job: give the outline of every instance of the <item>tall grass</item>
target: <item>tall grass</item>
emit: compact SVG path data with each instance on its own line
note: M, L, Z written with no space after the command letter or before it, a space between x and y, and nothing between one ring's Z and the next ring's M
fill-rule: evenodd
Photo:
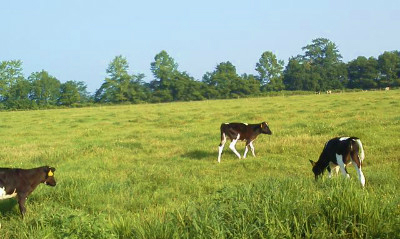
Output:
M0 201L0 237L5 238L300 238L397 238L400 233L399 161L398 148L400 141L400 91L384 92L365 92L325 95L290 96L142 105L110 106L106 107L0 113L0 161L2 167L18 167L27 168L45 165L57 167L55 174L58 184L55 188L40 185L27 200L27 215L22 221L15 199ZM360 187L355 170L350 166L351 180L345 180L340 176L331 180L324 178L318 182L314 181L309 159L317 160L326 141L334 136L360 136L367 154L363 169L366 179L365 190ZM272 136L261 135L254 143L257 157L240 160L226 147L220 165L216 160L219 141L219 127L222 122L241 121L251 123L268 122L273 132ZM237 144L238 151L243 154L243 144Z

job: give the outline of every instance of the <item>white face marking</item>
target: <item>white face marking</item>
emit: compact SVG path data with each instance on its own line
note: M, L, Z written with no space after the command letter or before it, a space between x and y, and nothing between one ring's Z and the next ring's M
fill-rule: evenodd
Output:
M343 141L349 139L351 137L342 137L338 139L341 141Z
M227 125L230 123L223 123Z
M242 124L248 125L248 123L244 123Z

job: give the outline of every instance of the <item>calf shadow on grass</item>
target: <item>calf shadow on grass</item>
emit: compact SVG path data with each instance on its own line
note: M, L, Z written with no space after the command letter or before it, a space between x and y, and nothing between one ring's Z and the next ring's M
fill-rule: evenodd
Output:
M14 211L14 207L18 204L16 200L14 199L7 199L5 200L0 200L0 215L5 216L5 215L10 213Z
M206 159L212 157L216 157L218 156L218 152L213 152L201 150L192 150L194 151L186 152L186 153L181 155L181 157L186 158L188 158L192 160L201 160Z

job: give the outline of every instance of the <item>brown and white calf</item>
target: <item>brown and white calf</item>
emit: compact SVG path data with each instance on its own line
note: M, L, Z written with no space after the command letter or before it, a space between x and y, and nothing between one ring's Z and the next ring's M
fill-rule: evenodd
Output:
M356 137L337 137L330 140L326 143L324 148L317 162L310 160L313 167L312 170L316 180L327 168L330 178L331 176L331 169L335 170L336 174L338 174L339 167L344 177L350 177L346 169L346 165L353 163L358 175L361 184L364 188L365 182L365 178L361 168L365 155L363 147L360 139Z
M56 182L54 176L55 168L47 166L37 168L30 169L10 168L0 168L0 200L8 199L10 198L17 197L18 202L20 211L23 217L25 213L26 209L24 204L27 198L41 182L50 186L55 186Z
M263 122L258 124L236 123L227 123L221 124L220 130L221 134L221 141L219 146L219 150L218 161L220 164L221 156L222 152L227 138L228 138L232 141L228 147L236 154L239 159L241 158L240 154L236 150L235 146L238 140L246 140L245 152L244 153L243 158L247 158L246 157L248 150L248 146L250 146L253 156L255 157L254 147L252 143L257 137L260 134L267 134L271 135L272 133L267 123Z

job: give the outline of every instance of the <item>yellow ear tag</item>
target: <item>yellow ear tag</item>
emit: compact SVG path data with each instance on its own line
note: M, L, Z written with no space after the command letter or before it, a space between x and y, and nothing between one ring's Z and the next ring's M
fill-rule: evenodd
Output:
M50 177L54 175L52 171L50 170L48 173L49 178Z
M261 128L263 128L263 124L260 124Z

